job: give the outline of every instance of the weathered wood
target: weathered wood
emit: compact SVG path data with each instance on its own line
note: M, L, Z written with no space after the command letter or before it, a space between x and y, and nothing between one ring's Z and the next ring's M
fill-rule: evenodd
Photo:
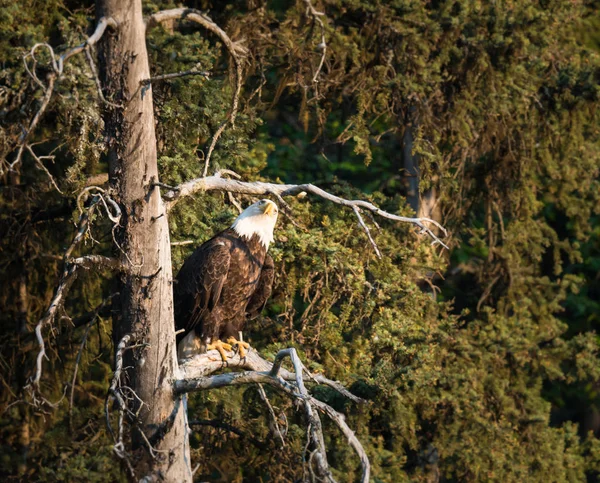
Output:
M150 78L141 0L98 0L97 17L111 17L117 22L117 28L102 40L100 52L100 73L105 98L113 104L106 105L105 122L109 147L109 185L123 212L116 235L121 263L128 269L120 274L120 320L114 325L115 337L120 340L124 334L131 334L135 347L125 353L126 360L122 383L132 388L143 402L139 408L139 424L135 430L131 461L136 477L151 481L185 482L192 481L189 448L183 405L178 409L170 430L149 449L147 442L152 439L157 427L172 414L175 406L171 382L177 369L173 315L171 254L168 227L164 204L154 183L158 180L157 159L151 85L142 85L143 80Z

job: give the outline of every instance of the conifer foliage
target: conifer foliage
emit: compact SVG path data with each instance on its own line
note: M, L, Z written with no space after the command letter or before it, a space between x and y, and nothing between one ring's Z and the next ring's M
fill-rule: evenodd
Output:
M313 395L343 413L368 453L373 481L596 481L600 476L600 362L598 352L600 281L600 37L600 5L595 0L502 0L491 2L465 0L326 0L210 2L143 1L144 16L180 5L206 12L243 53L239 72L221 37L184 19L147 29L146 42L151 76L159 182L171 186L202 176L209 156L208 173L230 169L246 180L315 184L345 199L366 199L389 212L410 217L430 203L428 215L449 229L446 251L408 225L363 216L382 255L379 259L352 211L311 196L286 198L271 250L277 269L274 292L260 318L248 324L247 339L268 360L284 347L295 347L310 371L338 380L367 404L357 404L322 386ZM63 255L80 226L80 210L94 201L79 195L92 185L106 188L111 162L107 115L122 99L100 97L109 83L96 47L69 60L21 156L17 154L53 73L51 50L43 47L23 61L36 43L47 43L57 55L83 42L96 26L96 3L61 0L11 2L0 0L0 159L0 341L0 471L15 481L125 481L128 472L115 463L112 438L104 421L104 404L113 374L115 349L122 331L118 282L107 267L79 270L50 329L45 329L46 354L36 402L27 390L39 351L34 329L48 307L61 278ZM266 387L246 386L189 395L190 451L196 481L309 481L304 416L291 401ZM252 197L212 191L181 200L168 215L174 274L196 246L227 226ZM119 234L99 204L72 255L114 256ZM336 427L323 421L329 462L336 481L359 481L359 461Z

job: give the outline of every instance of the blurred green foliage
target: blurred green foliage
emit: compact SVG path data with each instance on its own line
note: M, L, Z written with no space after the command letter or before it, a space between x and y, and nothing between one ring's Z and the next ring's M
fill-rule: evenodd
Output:
M336 195L370 200L389 212L410 216L403 151L405 129L413 133L422 192L435 187L441 222L449 228L450 252L434 249L412 227L381 219L372 230L384 257L377 259L351 211L316 198L290 199L291 213L281 215L272 252L278 271L274 293L262 316L249 327L246 336L266 358L284 347L296 347L311 370L339 380L370 403L358 406L321 387L314 394L344 413L370 455L373 481L594 481L600 476L600 365L598 359L600 244L600 67L597 1L530 0L485 2L465 0L397 1L329 0L312 4L324 14L327 44L324 66L314 82L321 55L319 29L306 14L304 2L190 1L185 5L208 11L212 19L249 49L240 111L234 128L226 129L212 157L211 169L230 168L246 179L317 183ZM2 353L1 472L18 481L115 481L122 479L102 417L113 352L109 315L92 322L73 387L73 370L86 328L77 325L77 316L94 309L113 289L109 274L87 273L77 280L50 340L42 388L47 398L62 404L46 413L22 403L37 351L31 331L49 302L61 269L60 256L73 235L74 200L87 178L106 171L101 104L85 57L74 57L34 138L36 152L56 156L47 166L64 194L58 193L28 154L15 172L4 174L0 188L0 248ZM175 184L201 175L210 138L229 113L233 82L229 58L215 37L185 23L171 31L154 28L147 39L153 75L199 68L213 75L185 77L153 84L161 182ZM291 481L303 478L302 454L305 441L302 416L290 401L266 389L279 418L288 420L285 447L269 431L270 417L255 387L192 395L189 402L190 419L219 419L244 431L245 438L219 428L195 427L191 440L198 481ZM39 105L41 89L26 76L21 58L35 43L46 41L58 51L81 42L93 24L93 2L0 2L0 156L11 162L19 135ZM170 217L172 240L200 243L230 224L238 212L225 194L201 194L176 206ZM334 427L324 421L330 461L339 481L356 481L360 471L354 454ZM98 216L80 252L111 254L110 225ZM196 245L173 246L174 272ZM143 2L147 12L175 6L172 2ZM40 51L38 73L43 78L47 52Z

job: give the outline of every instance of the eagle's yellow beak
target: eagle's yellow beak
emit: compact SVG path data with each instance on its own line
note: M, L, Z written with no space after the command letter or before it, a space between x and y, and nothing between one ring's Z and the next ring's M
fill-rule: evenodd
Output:
M267 215L271 215L275 213L277 209L276 205L274 203L270 202L268 202L265 207L263 213Z

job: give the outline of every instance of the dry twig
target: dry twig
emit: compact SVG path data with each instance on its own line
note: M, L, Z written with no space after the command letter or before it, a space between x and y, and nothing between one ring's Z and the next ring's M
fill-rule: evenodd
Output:
M131 334L126 334L118 344L115 357L115 370L111 384L105 402L105 413L106 423L114 442L113 451L125 464L127 468L131 478L135 480L135 473L129 457L126 451L123 439L124 429L124 414L126 409L126 405L121 390L121 375L123 368L123 354L128 347L127 345L132 338ZM110 421L109 405L111 396L113 398L117 406L119 412L118 421L118 432L116 436Z
M235 65L236 80L236 84L232 99L231 110L227 118L217 129L213 136L206 156L203 177L207 176L210 160L215 147L218 140L229 123L234 126L239 107L239 101L242 85L242 67L243 61L248 52L241 42L235 42L230 39L226 32L222 29L206 15L198 10L187 8L175 8L177 9L166 10L158 12L152 15L145 20L146 28L149 29L156 25L169 20L189 20L198 24L217 35L228 51Z

